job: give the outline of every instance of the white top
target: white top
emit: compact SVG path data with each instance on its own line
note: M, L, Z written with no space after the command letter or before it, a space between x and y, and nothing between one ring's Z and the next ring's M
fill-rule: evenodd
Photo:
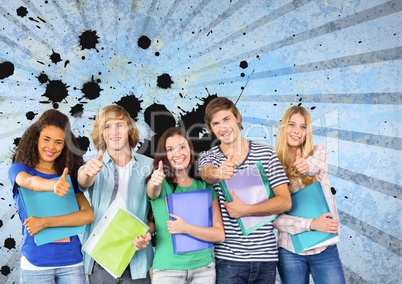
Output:
M118 191L116 195L116 200L121 201L121 203L126 204L127 198L128 188L128 184L130 179L132 164L131 160L126 166L122 167L117 166L117 167L119 174L119 184Z

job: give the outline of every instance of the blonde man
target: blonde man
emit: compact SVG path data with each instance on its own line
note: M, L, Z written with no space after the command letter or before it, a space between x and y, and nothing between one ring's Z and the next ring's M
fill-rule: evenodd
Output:
M126 204L128 210L147 223L148 202L146 196L145 177L151 173L153 159L134 153L133 149L139 140L139 132L133 120L125 109L117 105L111 105L103 108L96 117L93 129L91 134L93 143L98 150L98 156L88 161L80 169L78 173L78 182L81 190L88 191L91 203L95 216L95 222L87 227L84 237L85 242L113 200L119 200ZM119 280L119 283L150 283L149 270L153 257L153 251L149 242L151 238L148 233L145 238L135 239L141 246L135 248L143 250L137 251L127 268ZM86 253L84 257L85 273L89 275L90 283L116 283L115 279Z

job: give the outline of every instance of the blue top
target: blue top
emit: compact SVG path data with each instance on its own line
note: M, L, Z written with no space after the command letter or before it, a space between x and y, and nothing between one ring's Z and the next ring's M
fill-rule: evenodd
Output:
M94 229L99 222L109 206L114 186L114 176L115 164L106 151L102 158L103 166L101 170L97 175L93 184L87 188L80 188L84 191L88 191L92 208L94 212L95 220L92 224L88 224L84 234L83 243L87 240ZM127 202L126 200L127 209L147 224L148 222L147 217L149 202L148 204L146 193L145 179L152 171L152 164L153 160L143 155L133 154L130 171L130 179L128 185ZM147 273L152 264L153 254L151 243L148 247L135 253L133 258L130 262L130 269L132 279L146 278ZM93 261L89 255L84 252L84 265L86 274L92 275Z
M83 258L81 252L81 243L77 235L70 238L70 242L50 243L39 246L35 245L34 236L30 236L25 226L22 226L23 242L21 249L21 254L26 257L29 262L34 265L43 267L56 266L66 266L76 264L82 262ZM16 203L21 222L23 223L28 216L23 205L23 202L18 190L19 185L15 183L16 176L22 171L34 176L38 176L47 179L59 177L57 174L46 174L30 168L26 165L21 163L13 163L10 167L8 172L10 181L13 187L13 197ZM73 181L74 192L79 193L77 182Z

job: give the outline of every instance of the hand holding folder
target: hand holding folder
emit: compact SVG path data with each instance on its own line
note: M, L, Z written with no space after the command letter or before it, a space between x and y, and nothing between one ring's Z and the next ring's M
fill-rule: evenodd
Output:
M70 184L69 190L67 192L63 197L57 196L53 191L37 192L23 187L19 187L19 191L28 217L32 216L41 218L46 217L59 216L73 213L79 210L78 204L75 195L72 185L70 176L65 171L62 178L63 179ZM38 246L70 237L84 232L86 226L72 226L70 227L58 227L46 228L34 235L34 240Z
M320 183L317 181L299 190L291 195L292 201L292 209L287 213L288 215L306 218L319 218L322 214L330 212L329 207ZM331 234L318 231L308 231L301 233L292 235L290 233L290 237L293 247L295 253L301 252L310 249L337 243L340 241L338 234Z
M211 190L206 189L204 190L198 190L168 194L166 198L168 210L169 213L179 216L186 222L193 225L201 227L212 227L212 199ZM175 254L179 254L210 248L212 247L212 243L200 240L189 235L185 234L172 234L173 249ZM171 216L169 216L171 220L175 219Z
M88 254L115 278L117 278L121 276L133 257L136 251L135 250L133 242L136 236L144 236L148 232L149 228L143 221L126 209L120 202L115 200L109 207L85 243L82 248Z
M234 192L236 197L246 204L256 204L265 201L274 196L274 195L267 176L261 162L257 162L257 163L249 167L239 171L229 180L221 181L219 183L227 201L231 202L232 198L230 191ZM275 214L268 216L250 216L238 218L236 219L242 231L243 235L247 235L275 219L279 215Z

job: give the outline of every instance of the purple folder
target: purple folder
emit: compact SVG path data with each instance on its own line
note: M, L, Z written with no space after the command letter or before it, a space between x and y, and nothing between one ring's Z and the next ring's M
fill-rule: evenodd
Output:
M197 190L185 192L172 193L167 195L167 204L169 213L174 214L182 218L186 222L193 225L201 227L212 227L212 197L210 188L203 190ZM212 247L212 243L210 242L203 241L186 234L172 234L173 247L175 255L199 250L207 249ZM171 221L175 218L170 217Z
M247 168L238 171L230 180L220 181L220 186L224 194L227 201L231 202L232 200L229 190L233 190L237 197L246 204L255 204L263 202L273 197L274 195L262 164L261 162L257 162L257 163ZM263 216L250 216L237 218L237 221L242 231L243 235L247 235L268 223L273 221L279 214L273 214L275 215Z

